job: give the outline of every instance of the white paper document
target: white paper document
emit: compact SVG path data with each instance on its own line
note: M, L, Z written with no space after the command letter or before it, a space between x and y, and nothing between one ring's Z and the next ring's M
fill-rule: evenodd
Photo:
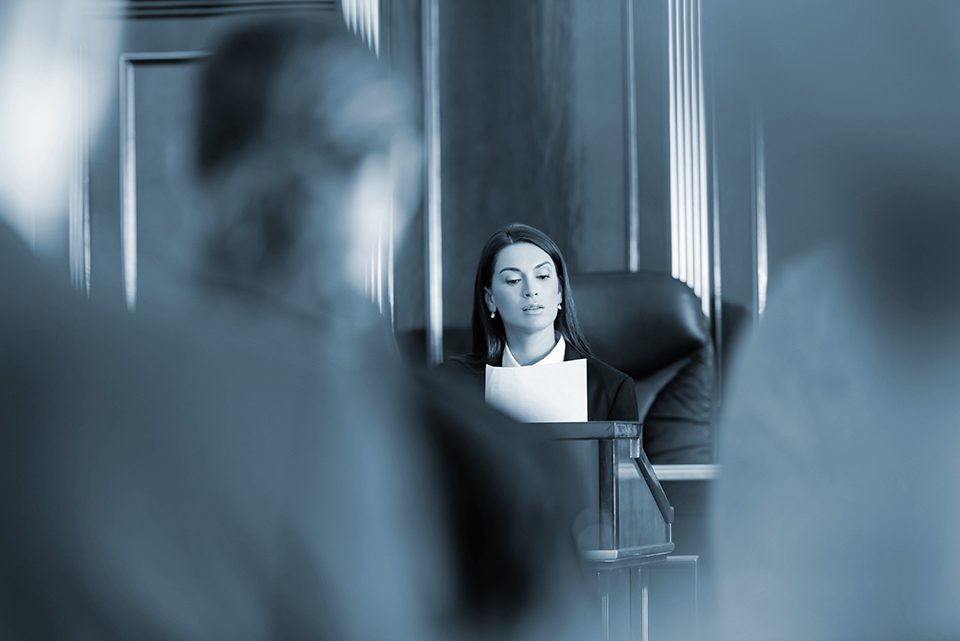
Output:
M485 375L485 401L521 422L587 422L587 391L586 358L559 363L534 365L526 367L493 367L487 364Z

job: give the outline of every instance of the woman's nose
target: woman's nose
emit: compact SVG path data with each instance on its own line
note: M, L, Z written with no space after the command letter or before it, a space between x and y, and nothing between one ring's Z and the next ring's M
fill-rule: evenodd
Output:
M525 288L523 294L527 297L532 297L538 295L538 290L535 284L529 282L525 284Z

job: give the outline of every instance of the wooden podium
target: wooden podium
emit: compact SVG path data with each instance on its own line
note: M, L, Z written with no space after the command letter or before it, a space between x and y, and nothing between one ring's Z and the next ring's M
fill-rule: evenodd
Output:
M538 423L529 425L567 451L587 489L587 506L575 526L581 549L594 579L600 614L600 640L605 641L647 640L649 636L649 569L664 561L674 549L672 538L673 509L642 447L642 424L633 422L586 422L582 423Z

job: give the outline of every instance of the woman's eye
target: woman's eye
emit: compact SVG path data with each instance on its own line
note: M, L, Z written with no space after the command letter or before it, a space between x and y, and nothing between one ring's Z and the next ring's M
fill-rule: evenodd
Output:
M520 282L520 279L506 279L505 282L509 285L514 285Z
M542 280L548 279L551 277L550 274L541 274L536 277Z

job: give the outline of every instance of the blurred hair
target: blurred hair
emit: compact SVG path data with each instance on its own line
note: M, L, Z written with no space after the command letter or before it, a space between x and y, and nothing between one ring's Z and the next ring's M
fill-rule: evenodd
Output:
M500 365L506 340L505 328L501 317L490 318L485 302L485 289L491 286L496 260L501 250L516 243L529 243L538 247L548 254L556 267L562 293L562 307L558 312L554 325L568 343L585 356L592 355L576 317L576 310L566 262L556 242L540 230L524 224L514 223L501 228L490 237L481 252L475 280L473 313L472 317L473 351L471 358L493 365Z
M373 154L388 154L397 136L414 132L412 96L402 84L392 79L373 53L339 23L298 19L263 22L232 32L216 49L200 77L194 168L198 177L215 197L213 219L206 232L202 252L207 267L239 279L289 281L319 256L331 267L329 279L340 277L338 267L348 245L342 200L362 162Z
M870 2L817 0L800 3L783 0L736 0L734 6L716 12L717 61L726 68L716 90L732 101L746 101L762 118L769 166L767 192L771 252L778 252L777 239L792 238L786 245L794 248L796 234L809 234L817 240L840 239L865 292L884 310L877 319L900 315L908 322L921 313L934 320L954 298L945 293L960 287L960 274L951 263L960 246L960 198L955 187L960 179L960 84L950 81L960 70L960 4L951 0L874 0Z
M808 179L839 183L868 180L873 188L915 166L934 170L960 149L960 85L945 80L955 77L960 55L956 32L960 19L960 5L952 0L872 0L810 0L800 3L783 0L735 0L732 5L716 12L714 44L717 59L719 99L751 107L763 119L770 148L789 150L784 159L799 185L802 171ZM817 184L805 191L824 192L824 185ZM840 215L852 214L845 205L837 207Z

